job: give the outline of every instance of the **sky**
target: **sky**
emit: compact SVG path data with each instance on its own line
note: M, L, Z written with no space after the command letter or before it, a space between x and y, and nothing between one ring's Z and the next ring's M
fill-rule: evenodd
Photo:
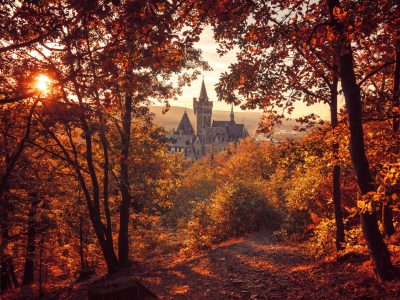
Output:
M197 47L203 51L203 57L209 64L213 70L203 72L205 84L210 101L213 101L213 109L218 110L223 110L230 111L230 105L223 102L218 101L214 87L218 83L219 77L222 72L228 71L230 64L236 61L236 57L234 52L224 55L221 58L217 52L217 44L214 39L211 27L206 27L200 37L200 41L197 43ZM191 86L184 87L182 95L175 101L170 102L171 105L192 108L194 97L198 98L202 80L201 75L199 78L192 82ZM328 105L322 104L317 104L309 107L302 103L296 103L294 112L291 117L294 118L314 113L325 119L329 119L329 109ZM239 111L240 107L235 107L235 111Z

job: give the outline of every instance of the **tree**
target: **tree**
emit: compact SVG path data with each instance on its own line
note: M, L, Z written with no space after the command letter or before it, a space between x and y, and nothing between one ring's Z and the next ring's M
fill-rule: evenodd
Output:
M336 50L338 58L339 71L349 119L350 137L350 152L353 165L357 178L358 185L362 195L364 195L374 190L373 181L370 171L368 161L365 153L364 138L362 123L361 90L356 81L353 62L353 54L349 39L346 35L344 24L340 17L341 7L339 1L333 0L328 0L327 3L329 9L330 19L335 29L337 35L336 46ZM361 223L363 230L378 279L383 281L392 279L394 275L394 269L390 260L390 255L380 233L377 222L375 212L367 212L361 212Z
M391 61L381 63L375 59L372 69L366 74L354 65L354 56L350 45L357 33L366 42L370 36L380 35L382 25L390 23L392 19L385 19L385 15L393 13L395 5L392 1L382 1L381 6L375 3L367 9L365 3L353 6L340 4L339 1L322 1L316 2L302 1L294 3L287 1L275 1L268 3L251 1L247 2L236 1L227 3L222 2L215 6L214 20L209 21L215 26L215 34L222 48L222 54L236 46L240 49L238 56L238 63L233 65L229 74L225 74L221 77L218 95L228 102L240 102L240 95L245 101L243 107L250 108L260 107L271 116L266 124L269 128L284 116L283 112L279 113L277 108L290 113L295 100L305 101L311 103L330 98L326 96L329 89L320 84L335 85L334 77L340 79L346 105L350 130L350 150L359 188L363 195L373 190L373 186L364 145L361 111L361 85L367 80L391 65ZM387 249L378 230L375 214L361 214L364 233L369 245L370 253L379 279L390 279L394 273ZM366 47L358 43L357 53ZM358 74L366 75L357 82ZM333 115L332 124L338 123ZM336 96L336 91L332 90L331 96ZM335 210L339 213L338 206L336 201ZM332 183L337 187L337 179ZM356 56L360 61L364 57ZM335 111L335 104L330 107ZM337 167L333 173L338 174ZM334 193L337 201L338 193ZM282 31L282 24L286 25Z
M201 30L192 16L191 3L175 1L129 1L112 4L107 2L93 4L62 1L50 6L22 3L20 7L9 6L6 14L8 23L25 22L24 17L33 15L37 18L44 18L54 25L54 34L44 34L32 39L30 34L15 37L4 28L7 43L16 45L4 48L9 57L16 56L21 63L29 65L20 81L16 80L10 90L18 93L18 86L34 74L45 73L52 81L52 90L41 103L45 109L40 114L40 130L53 141L51 145L38 145L54 153L74 170L84 195L91 220L110 272L129 265L128 237L129 211L136 206L132 202L131 187L134 183L128 165L131 155L129 146L133 142L130 135L132 120L146 118L148 114L147 107L150 99L169 100L187 83L199 73L191 70L205 65L199 57L200 52L192 46ZM114 249L108 187L113 179L121 192L118 259ZM112 130L121 138L114 146L120 149L118 163L111 165L109 138L107 131ZM181 34L185 25L192 25L195 29ZM172 75L180 73L176 85L171 82ZM27 92L19 100L27 98ZM102 151L97 151L98 145Z

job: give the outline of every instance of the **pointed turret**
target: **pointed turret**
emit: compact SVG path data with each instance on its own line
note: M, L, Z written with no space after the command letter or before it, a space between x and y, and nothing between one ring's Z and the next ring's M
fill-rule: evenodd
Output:
M193 105L194 113L196 116L197 121L196 124L197 124L196 131L198 134L202 133L204 128L211 127L212 114L213 102L209 100L206 89L204 81L204 77L203 77L200 94L198 101L195 97L193 100Z
M230 116L230 120L233 124L235 122L234 119L234 118L233 103L232 105L231 103L231 111Z
M204 81L204 79L203 77L201 88L199 99L199 101L203 102L207 102L209 100L206 89Z
M177 129L177 132L181 134L184 134L189 135L195 133L191 124L188 116L186 110L185 110L181 120Z

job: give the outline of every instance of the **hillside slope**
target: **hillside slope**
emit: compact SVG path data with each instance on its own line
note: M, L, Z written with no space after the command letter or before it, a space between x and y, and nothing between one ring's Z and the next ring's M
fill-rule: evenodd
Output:
M172 106L167 113L162 114L163 106L151 106L150 111L155 114L155 123L166 130L171 131L177 127L186 108L182 107ZM262 114L261 112L247 111L235 111L235 119L237 123L244 123L250 135L254 133L258 127ZM282 126L277 128L274 136L279 140L290 138L296 139L301 135L297 132L293 132L293 128L297 123L293 120L285 120ZM213 120L229 120L230 116L230 112L228 111L213 110ZM187 108L186 109L190 120L193 126L195 126L195 117L193 109Z

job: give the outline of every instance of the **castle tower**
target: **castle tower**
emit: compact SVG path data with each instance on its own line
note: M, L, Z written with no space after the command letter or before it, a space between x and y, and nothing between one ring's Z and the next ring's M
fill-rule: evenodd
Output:
M211 127L211 123L213 103L212 101L209 101L204 81L204 77L203 79L200 94L199 99L193 98L193 104L194 114L196 115L197 121L197 133L202 133L204 130L204 128Z

